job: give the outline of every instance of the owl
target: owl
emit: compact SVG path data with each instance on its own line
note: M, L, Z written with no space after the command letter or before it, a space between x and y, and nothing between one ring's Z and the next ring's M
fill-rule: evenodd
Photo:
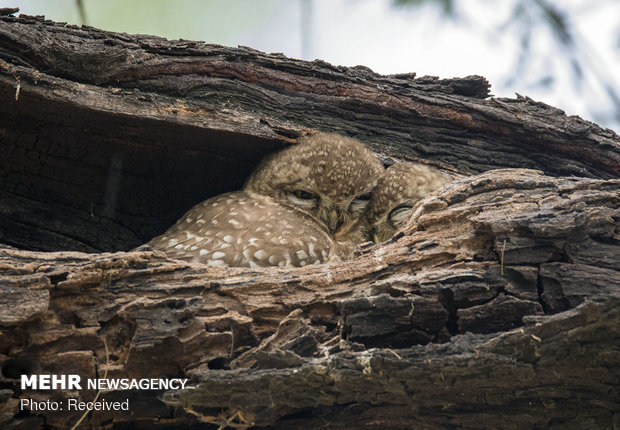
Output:
M242 190L219 195L202 202L192 208L164 234L153 239L148 244L153 248L162 250L171 257L215 266L232 267L263 267L268 266L297 267L347 259L352 253L355 244L365 240L361 225L373 190L384 170L383 165L370 150L358 141L334 134L317 133L303 138L296 144L265 159L250 176Z
M424 164L405 162L398 162L385 170L384 174L379 180L372 194L372 198L367 210L366 221L368 231L371 239L376 243L384 241L393 236L406 219L415 204L430 194L440 189L452 180L450 176Z

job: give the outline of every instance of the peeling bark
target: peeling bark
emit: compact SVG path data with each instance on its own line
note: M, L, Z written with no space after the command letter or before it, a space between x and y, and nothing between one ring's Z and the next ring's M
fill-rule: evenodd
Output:
M69 428L82 412L19 412L19 398L93 400L95 391L21 391L20 374L74 374L114 378L189 378L193 387L178 391L114 391L103 394L107 401L130 399L130 413L96 411L88 416L82 428L244 428L256 426L278 429L313 428L619 428L620 424L620 138L612 132L529 99L488 99L488 83L480 77L447 80L409 75L380 76L365 68L336 67L320 61L305 62L252 50L106 32L88 27L65 26L38 18L6 16L0 11L0 243L0 332L0 424L9 428ZM312 130L333 131L356 137L371 146L387 164L391 157L426 160L462 178L417 205L402 232L381 245L364 244L351 261L296 269L211 268L173 260L156 251L124 252L166 229L182 213L199 200L237 188L261 157Z
M190 207L208 197L237 189L261 157L311 130L333 131L360 139L383 156L426 160L467 175L497 168L535 168L553 176L570 175L603 179L620 177L620 152L617 134L576 117L567 117L559 110L523 97L515 99L488 98L488 84L482 76L448 80L410 75L380 76L363 67L336 67L321 61L305 62L243 48L230 48L187 41L170 41L152 36L133 36L59 24L37 18L2 16L0 20L0 81L2 145L0 210L0 231L11 230L12 235L2 234L0 241L15 246L41 250L115 251L132 249L163 231Z

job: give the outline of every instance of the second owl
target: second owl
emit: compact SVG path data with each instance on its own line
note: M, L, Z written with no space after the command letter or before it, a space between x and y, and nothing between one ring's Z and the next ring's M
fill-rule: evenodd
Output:
M393 236L404 223L416 203L440 189L451 181L451 176L424 164L405 162L397 162L385 170L372 194L372 199L368 207L365 226L367 226L370 239L378 243L386 240Z

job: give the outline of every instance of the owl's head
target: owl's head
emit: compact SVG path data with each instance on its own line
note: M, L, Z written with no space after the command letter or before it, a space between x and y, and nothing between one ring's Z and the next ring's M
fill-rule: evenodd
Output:
M383 165L369 149L358 141L335 134L318 133L301 139L298 144L272 155L262 162L249 178L244 188L246 192L268 196L283 205L301 212L316 221L335 239L362 242L363 238L359 224L368 206L372 191L384 170Z
M367 223L372 240L377 243L387 240L394 235L399 228L403 225L415 204L430 194L438 190L452 180L449 175L442 173L438 170L420 163L398 162L386 169L373 192L372 198L367 211Z

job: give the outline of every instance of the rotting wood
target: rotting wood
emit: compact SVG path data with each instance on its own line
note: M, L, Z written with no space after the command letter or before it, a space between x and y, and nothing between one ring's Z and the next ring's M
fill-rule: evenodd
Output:
M543 425L568 419L605 426L615 422L620 368L617 358L620 281L618 270L594 265L587 248L567 263L567 252L587 240L610 244L619 233L620 181L549 177L532 170L495 170L460 181L417 206L404 234L380 247L369 246L350 262L287 270L216 269L167 259L161 253L149 251L110 254L42 253L4 248L0 254L5 297L23 294L23 290L50 292L28 305L44 309L37 314L19 311L23 319L15 321L15 307L0 307L0 320L11 328L3 331L5 382L14 381L20 373L48 373L59 368L59 355L78 356L82 359L62 362L70 372L88 374L105 364L102 339L108 339L111 361L110 377L190 377L198 386L186 392L167 392L165 402L136 412L144 417L177 411L168 423L180 424L209 416L218 425L236 415L232 423L242 428L244 421L284 428L321 423L327 410L345 421L329 423L343 429L370 419L353 407L371 404L376 428L404 428L413 423L440 426L465 426L476 416L485 417L490 426L511 423ZM111 419L119 423L134 418L104 414L90 416L89 425L97 429ZM73 415L46 416L47 422L61 428L77 418ZM620 267L620 251L608 254L604 265ZM138 392L130 397L132 404L143 404L153 393ZM576 390L590 400L577 405L567 393ZM499 247L507 239L503 276L500 271ZM108 400L126 399L127 391L105 394ZM447 376L449 382L438 391L429 389ZM582 350L583 338L592 341L587 354ZM559 408L543 414L546 404L555 404ZM545 376L556 365L556 379ZM493 418L486 416L493 410L502 412ZM594 296L596 301L574 308ZM563 358L549 358L563 350ZM14 397L5 406L15 408ZM568 406L575 414L563 414ZM306 380L307 392L299 391ZM572 336L579 329L582 339Z
M82 428L184 428L206 422L202 428L265 426L276 428L530 428L619 428L620 336L620 138L610 131L526 98L488 99L488 83L480 77L446 80L410 75L380 76L363 67L343 68L319 61L305 62L251 50L106 32L0 13L0 186L0 241L12 246L0 247L0 424L5 428L68 428L82 413L18 413L18 395L40 400L76 397L91 401L96 392L19 392L19 375L42 373L80 374L85 379L108 371L109 377L190 377L193 389L180 392L105 392L106 401L130 399L131 414L98 411L87 416ZM334 131L360 138L383 158L424 159L463 177L446 189L418 205L403 232L384 244L363 246L351 262L289 270L217 269L175 261L153 251L124 252L164 229L191 205L209 196L236 188L262 156L313 130Z
M0 16L0 126L2 130L0 170L0 232L10 230L13 234L0 236L1 243L38 250L118 251L132 249L165 230L192 205L211 196L240 188L245 178L263 156L311 130L333 131L360 139L385 158L422 159L461 174L473 174L496 168L535 168L553 176L568 175L606 179L620 176L620 147L617 134L546 105L521 97L515 99L487 98L490 86L482 76L442 80L430 77L416 78L414 74L382 76L362 67L336 67L321 61L306 62L244 48L231 48L188 41L169 41L153 36L118 34L85 27L68 26L32 17Z

